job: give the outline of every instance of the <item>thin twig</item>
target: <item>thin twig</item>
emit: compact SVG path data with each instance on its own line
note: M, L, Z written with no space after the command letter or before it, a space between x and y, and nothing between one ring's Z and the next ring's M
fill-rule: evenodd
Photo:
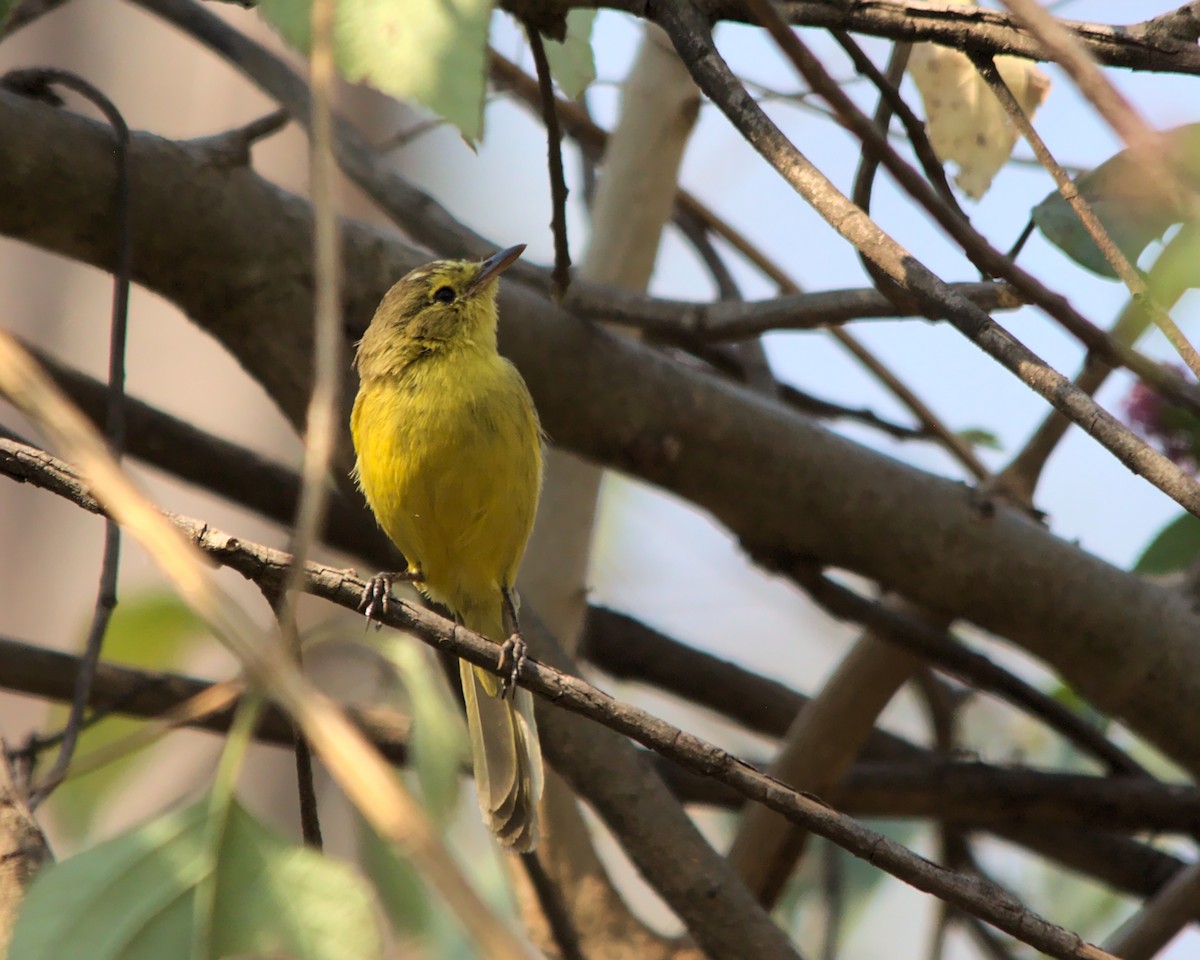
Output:
M327 501L327 473L338 434L343 339L340 312L341 263L336 203L336 165L332 150L333 130L331 101L334 72L332 31L335 8L334 0L314 0L312 7L312 48L310 58L310 73L313 101L310 141L310 179L314 217L313 263L315 292L313 389L308 407L299 504L290 549L299 569L322 527ZM295 620L294 583L286 581L281 596L280 620L283 636L293 649L298 649Z
M116 210L116 227L105 427L108 449L119 463L125 447L124 391L129 296L132 255L132 212L128 166L129 129L119 110L100 90L80 77L64 70L37 68L7 74L2 84L30 95L57 99L50 89L53 84L69 88L95 105L115 132L114 155L116 170L113 202ZM111 616L117 604L117 584L119 573L121 537L117 523L106 517L104 544L95 607L60 748L53 767L32 791L28 801L33 810L65 779L82 729L90 691Z
M873 190L880 162L879 154L871 151L864 151L857 169L850 198L866 212L870 213ZM912 45L907 43L896 43L893 48L883 78L889 85L891 89L896 90L904 75L910 58ZM885 134L889 131L895 105L893 100L881 94L872 119L876 126ZM871 263L864 258L864 265Z
M312 753L309 743L298 726L294 733L294 742L293 751L297 776L299 811L302 838L305 844L317 850L323 849L323 840L319 814L318 798L315 787Z
M210 135L189 140L188 144L206 151L213 162L230 168L247 167L251 164L251 149L258 142L281 130L292 119L286 110L276 109L243 125Z
M807 331L835 327L853 321L910 317L928 322L927 318L902 309L886 295L869 287L801 293L793 281L787 278L781 296L764 300L743 302L733 301L700 302L650 297L602 287L576 287L563 305L572 313L593 321L615 323L636 328L648 334L686 344L732 342L776 331ZM1016 309L1023 305L1023 300L1009 285L986 281L948 284L948 288L986 311Z
M1037 305L1089 348L1118 365L1125 366L1179 404L1200 412L1200 390L1182 382L1178 376L1112 339L1034 276L1014 265L968 222L953 212L920 174L901 158L878 128L834 82L826 69L765 0L745 0L799 72L834 108L844 125L874 151L902 189L923 206L985 276L1009 280L1027 301ZM693 44L712 49L714 56L693 66L704 70L721 94L717 102L740 130L837 230L853 242L852 233L859 235L860 250L876 259L882 269L884 256L891 260L889 276L900 287L915 296L925 311L954 320L946 311L953 306L929 286L942 286L936 277L873 224L860 226L842 204L815 196L819 182L825 194L836 189L763 114L717 54L709 35L692 32ZM970 331L985 320L974 310L974 320L955 327L987 349ZM690 18L695 8L685 5L670 18ZM1064 378L1056 377L1063 387L1068 385ZM1027 362L1036 360L1030 353Z
M938 439L949 453L954 457L978 480L988 478L990 473L969 443L948 428L920 398L881 364L848 331L837 331L837 339L861 364L907 405L925 429ZM894 111L898 106L907 111L907 105L899 95L898 86L906 69L912 44L897 43L892 51L886 71L876 84L882 93L872 121L886 134ZM852 200L865 212L870 213L872 193L880 158L875 152L864 150L853 185ZM893 286L865 255L859 254L862 263L879 287L885 297ZM936 164L947 195L953 197L940 164ZM923 125L917 124L920 141L929 144ZM906 124L910 138L914 138L914 131Z
M585 960L579 937L569 909L563 899L562 892L540 861L536 851L520 854L519 860L530 883L549 928L561 960Z
M1030 505L1040 477L1053 452L1070 427L1072 422L1056 411L1050 411L1025 445L995 477L990 490L1010 498L1013 502ZM1187 269L1195 261L1195 251L1200 240L1200 224L1185 224L1160 253L1148 272L1148 283L1166 309L1172 309L1188 288ZM1109 332L1115 341L1133 345L1150 326L1149 318L1138 300L1129 300ZM1114 369L1106 360L1089 353L1073 382L1080 389L1094 396Z
M919 670L916 675L918 689L930 715L936 750L941 757L948 758L958 751L958 718L965 695L952 689L929 670ZM937 931L930 952L932 957L942 957L951 924L963 926L991 960L1014 960L992 929L974 917L943 904L938 919ZM994 879L981 870L971 848L968 834L961 824L942 822L938 827L943 854L940 861L955 869L966 870L995 884Z
M770 278L787 294L795 294L815 310L807 318L793 313L776 327L767 316L747 316L743 319L718 312L729 308L713 304L711 316L694 335L739 341L773 329L808 329L846 321L856 309L878 309L880 313L854 313L854 317L895 316L896 304L878 292L870 296L872 308L861 302L841 315L832 310L817 320L818 304L833 308L836 294L801 295L800 287L740 232L685 190L678 190L676 220L688 236L696 224L711 230ZM835 329L830 332L850 353L912 412L925 429L930 439L939 440L974 476L983 476L987 471L968 447L894 374L849 333ZM557 112L565 119L568 132L577 140L586 155L598 160L607 142L607 133L592 122L577 104L558 99ZM490 72L495 83L513 91L524 103L534 104L538 85L517 66L489 49ZM977 292L988 300L988 310L1020 306L1021 300L994 286ZM567 305L574 312L587 311L597 293L576 288L578 299ZM680 304L681 316L692 316L694 305ZM622 322L648 329L628 316ZM593 319L605 319L598 310L589 313ZM767 305L748 305L750 312ZM785 402L789 396L786 388L781 392Z
M537 28L526 21L525 28L536 68L542 108L542 118L547 136L548 167L551 191L552 211L551 227L554 239L555 259L552 277L552 286L556 302L561 303L565 297L571 280L571 261L567 234L566 211L567 190L562 159L562 136L558 119L551 72L541 36Z
M905 384L855 337L847 331L836 327L831 314L823 314L829 322L825 325L833 337L902 404L912 412L929 438L939 442L978 479L989 473L968 445L956 434ZM827 294L802 294L799 287L786 272L745 238L726 225L725 231L718 230L725 239L732 242L736 249L778 286L782 295L802 298L809 306L817 306ZM968 290L968 284L961 287L966 297L980 297L981 306L987 297L995 296L996 300L988 309L1005 309L1019 304L1019 300L1009 298L1005 288L987 284ZM873 291L881 316L895 313L895 304L881 292Z
M323 849L323 841L311 748L300 726L293 721L291 741L296 779L299 819L303 843L318 851ZM294 619L294 611L299 595L294 584L289 584L287 588L293 591L292 600L293 619L290 628L285 626L279 617L286 604L287 592L281 593L275 585L265 586L261 591L280 625L280 633L294 657L297 667L303 671L303 654L302 645ZM302 490L296 501L303 503ZM257 718L260 722L263 711L259 709ZM298 477L296 486L303 488Z
M682 59L699 84L771 166L845 238L872 257L893 280L914 294L933 314L946 317L963 334L1033 390L1081 426L1120 461L1190 511L1200 516L1200 487L1190 475L1156 451L971 303L949 291L943 282L853 205L779 130L757 106L715 48L706 19L691 2L653 4L650 9L676 45ZM932 208L943 206L924 181L916 177ZM784 26L790 53L800 41ZM772 9L756 0L746 1L765 8L767 19L778 20ZM877 131L867 118L862 117L870 136L877 139ZM1110 340L1097 330L1101 341L1111 350ZM897 156L896 161L916 176ZM954 217L955 230L963 223Z
M340 241L335 194L337 168L333 153L332 97L335 74L333 42L335 0L313 0L310 13L311 50L309 60L309 78L312 95L309 164L309 176L314 218L313 251L314 299L314 359L313 386L307 412L299 502L289 550L297 561L274 604L284 642L300 666L301 652L296 620L299 573L322 528L328 501L326 476L338 436L342 361L342 338L340 300L341 276ZM298 724L296 732L295 754L302 825L306 843L318 848L322 847L310 749Z
M972 56L972 61L1017 128L1025 138L1041 163L1052 176L1061 194L1080 220L1088 234L1135 299L1146 312L1196 376L1200 378L1200 356L1166 311L1156 302L1143 276L1113 240L1105 227L1064 169L1057 163L990 57Z
M1017 21L1043 45L1050 58L1062 66L1083 94L1128 146L1146 149L1145 161L1167 182L1175 179L1175 172L1167 168L1161 155L1155 156L1151 150L1158 135L1140 116L1130 103L1103 74L1080 40L1063 24L1032 0L1002 0Z
M898 81L893 74L892 67L897 61L895 54L901 53L899 62L906 62L911 44L898 44L887 74L881 73L858 44L845 30L835 29L830 32L836 41L850 57L857 70L868 78L880 93L881 108L885 103L900 121L925 174L946 203L964 219L968 219L961 208L945 175L945 170L929 139L924 122L917 116L900 94ZM889 122L879 123L880 132L887 136ZM876 121L881 118L877 112Z
M243 695L245 683L239 679L203 684L191 697L175 703L168 709L154 716L148 724L141 725L131 733L98 749L79 756L68 771L68 779L77 778L101 769L155 744L171 732L183 726L201 726L219 714L226 718L225 733L229 728L229 722L239 706L239 698ZM109 712L123 712L118 706Z
M1011 248L1007 251L1006 257L1014 262L1034 232L1036 226L1032 216L1030 218Z

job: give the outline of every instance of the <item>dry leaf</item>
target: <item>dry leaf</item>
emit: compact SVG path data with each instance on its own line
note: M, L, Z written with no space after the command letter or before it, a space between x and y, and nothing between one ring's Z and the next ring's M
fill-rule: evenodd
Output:
M978 201L987 190L994 177L1011 155L1018 133L998 100L967 56L957 51L934 44L914 44L907 68L924 101L927 131L936 154L943 163L953 161L959 166L955 181L968 196ZM1048 94L1050 79L1031 60L999 55L995 60L996 67L1027 115L1031 117Z

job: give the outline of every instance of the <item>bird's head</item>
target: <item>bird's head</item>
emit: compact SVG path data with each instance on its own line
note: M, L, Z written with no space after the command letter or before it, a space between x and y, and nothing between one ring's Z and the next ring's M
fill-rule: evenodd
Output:
M362 377L384 375L399 370L421 356L450 347L477 344L494 349L496 340L498 276L520 257L526 246L522 244L501 251L482 261L445 260L435 261L410 271L387 292L376 311L371 323L358 346L356 364Z

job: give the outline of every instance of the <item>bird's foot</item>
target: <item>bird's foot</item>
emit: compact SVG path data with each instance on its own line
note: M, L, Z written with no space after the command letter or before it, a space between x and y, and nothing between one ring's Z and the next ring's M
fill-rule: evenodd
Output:
M500 650L499 669L501 679L500 698L504 699L515 693L516 685L527 659L527 644L520 632L513 632L501 646Z
M375 620L377 629L383 626L376 617L378 613L380 618L387 616L392 599L391 590L396 581L419 582L423 579L419 572L410 571L408 572L382 572L371 578L364 587L358 609L364 613L368 621Z

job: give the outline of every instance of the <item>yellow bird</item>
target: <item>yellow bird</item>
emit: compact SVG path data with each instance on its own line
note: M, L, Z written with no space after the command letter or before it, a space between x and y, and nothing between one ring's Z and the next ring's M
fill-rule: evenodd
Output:
M357 348L355 363L361 380L350 423L357 456L355 477L382 528L409 561L406 573L379 575L363 595L368 616L387 600L393 578L412 579L423 593L449 608L463 625L501 644L510 673L508 682L462 661L460 667L479 802L485 821L502 843L519 851L530 851L538 837L538 805L543 789L543 768L531 693L513 684L526 654L517 626L513 586L536 513L542 479L542 432L528 389L515 367L497 349L497 279L525 250L520 244L482 261L437 261L411 271L387 292Z

